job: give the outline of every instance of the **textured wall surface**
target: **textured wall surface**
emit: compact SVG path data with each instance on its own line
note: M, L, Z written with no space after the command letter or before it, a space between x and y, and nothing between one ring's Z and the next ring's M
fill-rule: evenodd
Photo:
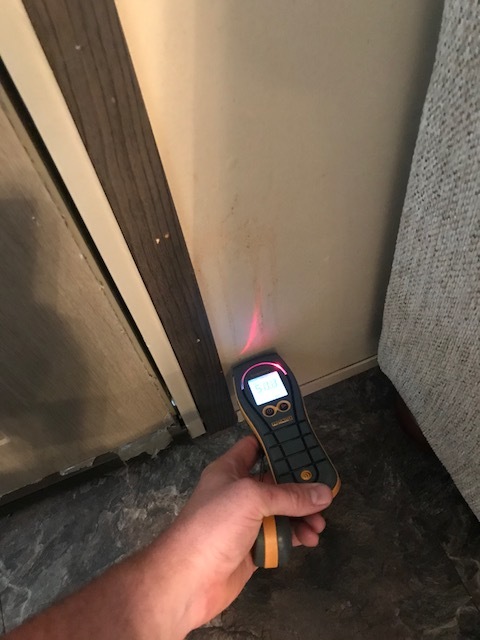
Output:
M379 355L380 365L393 382L414 415L426 437L476 514L480 518L480 414L478 409L480 400L480 15L479 2L447 1L445 10L435 65L423 112L397 243L393 268L387 296Z
M159 0L116 0L122 23L223 366L225 371L240 358L274 346L289 363L301 384L312 382L376 354L384 299L419 120L433 64L442 10L439 0L373 0L332 2L328 0L212 0L208 2Z

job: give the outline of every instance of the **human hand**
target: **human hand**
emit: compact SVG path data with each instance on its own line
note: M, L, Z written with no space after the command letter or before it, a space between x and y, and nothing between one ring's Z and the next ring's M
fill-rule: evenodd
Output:
M76 594L72 595L31 620L8 636L12 640L83 640L88 637L107 640L181 640L192 630L214 617L233 601L255 570L250 552L265 516L282 515L298 518L294 526L294 544L316 545L325 523L319 512L330 504L332 497L330 489L322 485L276 484L260 483L249 474L260 452L255 437L251 436L240 441L229 451L206 468L192 497L173 525L150 546L111 568Z
M175 593L180 581L181 586L173 601L182 602L178 637L183 637L191 630L205 623L217 615L235 599L255 570L250 551L258 535L263 518L270 515L283 515L301 519L294 522L293 545L315 546L318 542L319 534L325 528L325 521L319 512L330 504L333 495L327 486L316 484L284 484L260 483L249 474L259 455L259 445L252 435L240 441L226 453L207 467L202 474L200 481L191 498L175 522L157 543L162 564L171 566L177 579L168 585Z

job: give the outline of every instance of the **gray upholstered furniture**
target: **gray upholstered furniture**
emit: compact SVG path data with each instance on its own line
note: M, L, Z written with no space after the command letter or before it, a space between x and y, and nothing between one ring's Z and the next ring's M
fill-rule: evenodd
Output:
M392 381L414 416L427 439L475 513L480 519L480 3L475 1L446 0L436 59L422 117L403 211L385 309L379 356L380 366Z

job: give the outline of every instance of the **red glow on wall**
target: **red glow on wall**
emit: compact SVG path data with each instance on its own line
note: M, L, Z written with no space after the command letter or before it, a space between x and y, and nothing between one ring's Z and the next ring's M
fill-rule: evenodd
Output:
M252 346L255 342L257 338L259 333L260 323L260 316L259 307L260 306L256 305L254 310L250 324L248 336L245 345L239 355L244 355Z

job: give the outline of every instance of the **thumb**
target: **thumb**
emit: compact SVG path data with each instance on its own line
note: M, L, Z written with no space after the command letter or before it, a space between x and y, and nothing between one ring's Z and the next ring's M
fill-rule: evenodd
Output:
M291 483L279 485L268 485L259 483L259 487L262 506L262 516L279 515L283 515L293 517L302 517L316 513L329 506L332 500L332 492L328 486L320 484L303 484L305 485Z

